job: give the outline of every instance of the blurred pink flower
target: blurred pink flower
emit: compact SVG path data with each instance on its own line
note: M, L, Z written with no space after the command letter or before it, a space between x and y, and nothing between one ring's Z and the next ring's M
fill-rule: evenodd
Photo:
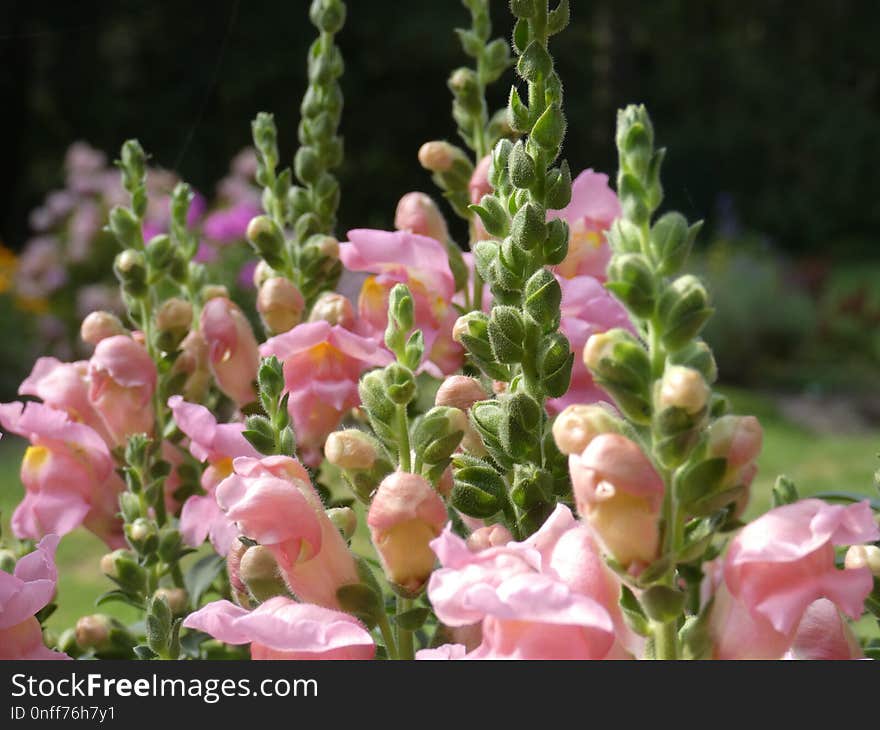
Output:
M216 494L217 502L230 520L236 523L241 534L268 548L272 553L291 592L303 601L331 608L339 608L336 592L341 586L359 582L354 558L340 532L329 518L305 468L294 459L283 456L271 456L260 459L240 457L233 461L234 473L217 486Z
M70 420L66 413L37 402L0 404L0 423L5 429L28 439L32 445L26 450L21 469L21 478L26 490L24 498L13 514L11 523L14 534L20 538L38 539L51 533L63 536L82 524L113 548L123 547L122 524L118 517L118 494L125 486L114 470L111 456L105 441L90 427Z
M626 329L634 333L634 328L625 309L602 285L599 280L591 276L583 275L568 279L557 276L562 292L560 329L569 341L574 358L569 389L562 397L547 400L548 409L552 414L562 411L566 406L576 404L588 404L599 401L611 402L610 397L594 384L592 377L583 360L583 349L590 336L617 327Z
M239 406L252 402L256 397L255 383L260 360L258 345L250 324L238 305L226 297L216 297L206 301L201 314L201 331L209 349L210 366L219 388Z
M66 654L50 650L45 646L41 628L35 614L49 603L55 594L57 578L54 556L59 540L57 535L52 534L42 538L34 551L17 560L13 575L0 570L0 660L49 660L70 659Z
M190 496L184 504L180 515L180 530L186 544L196 548L209 538L217 554L226 555L239 533L234 523L226 516L217 503L215 493L217 485L232 473L233 459L240 456L258 458L259 454L242 435L245 426L240 423L218 424L213 414L203 406L186 402L180 395L174 395L167 402L179 429L189 438L188 448L193 457L202 462L208 461L208 466L202 474L201 485L207 494Z
M786 653L784 658L800 660L843 660L864 658L864 654L858 640L854 635L835 604L826 597L811 603L800 622L790 649Z
M214 601L189 616L182 622L185 627L202 631L227 644L251 644L251 657L255 660L349 660L372 659L375 653L375 644L369 632L353 617L348 614L314 605L299 603L281 596L269 599L251 612L227 601Z
M124 446L129 436L138 433L153 434L155 416L152 399L157 383L157 368L144 346L127 335L117 335L100 340L89 362L88 371L90 382L88 397L91 404L104 423L114 446Z
M16 292L22 297L28 299L43 299L64 285L68 278L67 272L62 262L61 251L57 239L49 236L41 236L28 241L19 259L15 275Z
M581 275L589 275L604 282L611 253L605 238L605 233L613 221L621 215L621 207L616 195L609 186L607 175L588 169L579 174L573 181L571 201L566 207L558 211L550 210L547 216L549 220L561 218L569 223L569 250L565 259L556 268L556 273L565 278L570 278Z
M322 446L328 434L336 428L347 411L359 404L358 381L361 374L367 368L386 365L392 361L391 354L378 346L375 341L355 334L338 325L332 325L324 320L300 324L288 331L270 339L261 346L260 353L264 358L274 354L283 364L286 391L290 393L288 406L293 422L298 448L307 464L314 465L320 463Z
M348 242L340 244L340 258L345 266L352 271L365 271L374 274L364 281L359 298L359 331L379 343L384 343L389 293L396 283L408 285L414 301L415 327L423 331L426 351L424 370L437 377L456 371L463 361L463 350L452 338L452 329L459 313L452 304L455 286L445 246L435 239L405 231L387 231L367 229L356 229L348 232Z
M202 229L203 233L212 243L224 245L244 240L247 227L251 219L259 215L262 211L260 206L250 201L243 201L226 208L214 210L204 220Z

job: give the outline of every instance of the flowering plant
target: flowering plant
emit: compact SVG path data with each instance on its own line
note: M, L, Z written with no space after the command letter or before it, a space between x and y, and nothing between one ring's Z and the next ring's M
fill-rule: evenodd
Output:
M20 548L3 553L0 628L2 657L341 659L855 658L878 652L857 642L847 619L880 615L878 504L846 497L799 499L794 485L782 476L773 491L774 508L748 524L742 521L763 440L758 419L730 413L727 401L711 389L718 374L712 352L699 336L712 311L706 287L685 268L700 227L673 210L659 215L663 157L644 106L630 106L618 113L616 193L605 175L589 169L573 176L561 153L567 125L549 41L569 23L569 0L510 0L516 22L511 44L492 36L487 0L465 0L472 26L456 31L473 65L451 73L452 111L464 148L439 140L425 142L417 157L470 232L466 252L453 240L440 206L422 192L401 197L393 231L355 229L336 239L343 60L334 40L346 21L343 0L313 0L309 16L319 35L310 49L294 166L281 169L273 116L261 112L252 123L261 208L247 211L246 239L259 258L254 274L259 330L201 259L196 195L182 182L169 195L167 230L151 229L148 158L136 140L125 142L118 162L127 199L110 208L106 230L120 247L113 264L125 312L93 311L82 321L81 339L94 348L87 361L40 358L18 392L37 400L0 404L0 425L30 442L20 472L27 493L11 519ZM38 633L57 579L52 556L60 537L82 526L99 536L110 549L99 566L114 587L97 600L136 606L145 620L128 627L104 614L85 616L47 648ZM514 64L518 78L505 109L490 115L484 91ZM365 273L355 304L335 289L344 270Z

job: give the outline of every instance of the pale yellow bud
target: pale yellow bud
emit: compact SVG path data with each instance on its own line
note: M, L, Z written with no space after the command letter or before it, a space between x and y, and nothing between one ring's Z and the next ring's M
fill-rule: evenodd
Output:
M682 366L673 366L667 368L663 376L659 394L659 404L660 408L674 407L683 409L690 414L696 414L706 407L710 394L710 390L703 377L697 370Z

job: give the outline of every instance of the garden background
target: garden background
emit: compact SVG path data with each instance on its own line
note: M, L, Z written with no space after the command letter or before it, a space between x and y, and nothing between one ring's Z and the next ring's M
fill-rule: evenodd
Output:
M565 152L574 172L589 167L615 175L615 110L631 102L645 102L668 154L664 168L666 206L705 222L698 263L709 284L717 311L706 332L719 363L721 381L737 412L757 414L765 429L765 445L750 511L757 514L768 507L770 486L780 472L793 477L803 495L829 488L878 495L872 485L880 442L880 176L880 48L872 30L880 25L880 6L870 1L797 6L785 2L572 1L572 25L554 47L570 120ZM64 151L76 140L86 141L113 159L123 139L136 135L152 156L151 164L173 170L208 197L238 151L250 144L250 121L260 109L276 113L283 161L295 149L299 102L305 87L305 55L313 34L305 1L280 3L261 0L42 3L13 0L0 5L0 93L4 102L4 144L0 146L0 303L0 401L10 401L36 355L46 352L32 307L23 307L13 291L17 257L31 236L29 213L64 180ZM469 17L458 0L406 3L394 0L349 3L348 22L337 40L346 62L342 129L346 142L339 234L353 227L391 228L396 200L409 189L437 193L415 157L421 142L455 136L446 81L451 70L467 62L451 29ZM62 608L48 623L59 628L92 611L92 598L107 587L94 565L103 548L91 534L79 531L61 546ZM0 510L4 527L21 494L18 470L24 443L8 435L0 443ZM493 3L497 31L510 34L505 1ZM503 106L508 76L489 91L495 108Z

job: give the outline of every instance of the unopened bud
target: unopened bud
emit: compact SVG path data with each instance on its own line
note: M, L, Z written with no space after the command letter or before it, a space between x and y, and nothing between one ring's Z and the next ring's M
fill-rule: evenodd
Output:
M163 587L156 590L154 594L155 598L164 598L171 612L175 616L181 616L185 614L188 608L188 595L185 589L176 587L172 588Z
M13 574L17 562L15 554L11 551L7 549L2 549L0 552L0 571L10 574Z
M350 540L357 528L357 514L349 507L339 507L326 510L326 514L334 525L346 540Z
M264 260L260 260L256 264L253 275L253 283L255 288L259 289L262 284L267 280L278 275L272 267L267 264Z
M447 224L443 215L438 207L431 197L421 192L411 192L404 195L398 203L395 215L394 225L396 229L415 233L433 238L444 243L449 238Z
M309 322L325 320L332 325L339 325L349 330L354 326L355 320L354 307L349 299L343 295L335 292L325 292L318 299L312 307L309 317Z
M268 216L263 215L252 218L247 227L246 236L255 251L271 266L281 268L284 263L284 235L278 224Z
M277 562L269 548L261 545L257 545L249 548L242 556L239 567L239 575L241 579L247 586L253 597L259 601L264 601L272 597L280 595L287 595L288 591L280 574Z
M869 568L874 577L880 577L880 548L875 545L853 545L848 550L845 557L845 568L850 569Z
M378 450L375 441L368 435L362 431L355 429L345 429L347 430L333 432L327 438L324 449L325 456L330 463L341 468L349 470L359 470L370 469L376 461Z
M753 416L743 416L727 415L716 420L709 426L708 433L707 454L711 457L724 457L732 468L739 468L755 461L758 457L762 448L763 434L759 420Z
M117 255L114 264L114 270L125 292L134 297L142 297L147 293L146 272L146 261L143 253L134 249L126 249Z
M274 334L285 332L291 329L301 321L304 305L304 299L298 288L289 279L282 277L273 277L266 280L259 289L256 305L262 319L267 328Z
M111 618L103 614L95 614L82 617L77 621L75 628L76 641L79 647L84 650L93 649L100 650L107 647L109 641L112 624Z
M672 366L665 369L659 393L659 409L670 407L679 408L692 415L700 412L706 407L710 394L710 390L703 377L697 370L682 366Z
M513 536L507 528L500 524L494 524L476 529L467 539L466 543L469 549L473 552L478 552L493 547L501 546L505 545L513 540Z
M126 331L118 317L109 312L103 311L96 311L91 313L83 320L80 331L80 334L83 341L89 344L96 345L102 340L117 335L125 334Z
M125 525L125 533L133 547L141 553L144 554L152 552L156 547L158 543L158 531L154 522L146 518L138 518L133 523Z
M611 413L609 408L600 404L592 405L572 405L565 408L557 417L553 424L552 431L556 445L562 453L568 455L581 453L595 437L605 433L616 433L620 431L620 421Z
M206 302L215 298L229 298L229 292L226 286L222 285L212 284L211 285L207 285L202 288L201 293L202 299Z
M487 399L488 395L480 382L475 378L462 375L454 375L446 378L437 391L435 398L435 406L449 406L466 412L475 402Z
M423 144L419 150L418 155L418 159L422 167L432 172L445 172L450 170L457 159L467 159L462 151L458 148L444 141L431 141Z

